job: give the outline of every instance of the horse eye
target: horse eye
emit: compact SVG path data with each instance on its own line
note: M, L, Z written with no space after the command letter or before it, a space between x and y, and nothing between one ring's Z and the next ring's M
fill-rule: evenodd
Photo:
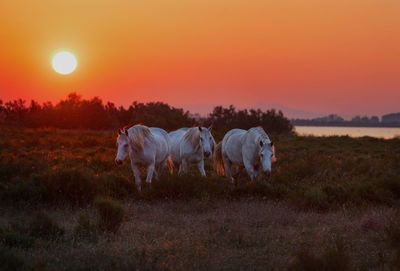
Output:
M265 154L261 153L260 156L263 157L264 155Z

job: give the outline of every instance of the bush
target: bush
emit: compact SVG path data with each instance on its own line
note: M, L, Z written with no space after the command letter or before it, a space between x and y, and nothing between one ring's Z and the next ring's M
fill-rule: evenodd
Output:
M15 270L16 271L31 270L21 257L18 256L13 253L11 249L5 248L1 248L0 246L0 264L1 270L13 271Z
M95 224L91 223L91 222L86 216L82 215L80 215L77 225L75 227L74 232L76 236L93 240L97 239L97 228Z
M110 199L102 198L97 198L94 203L97 209L98 213L98 226L101 231L113 232L113 233L117 232L121 225L122 224L125 211L122 205L117 202Z
M131 199L137 197L139 194L137 187L133 179L129 179L125 177L114 174L109 174L102 178L102 180L106 188L108 195L109 196L114 198L121 199L129 198Z
M342 270L340 271L350 270L350 257L346 254L344 244L341 238L335 238L333 245L331 242L331 246L326 247L322 255L318 257L312 253L309 249L303 248L298 252L294 261L289 267L288 270L298 271L302 270L306 271L315 270L317 271L322 270L331 271Z
M389 178L382 181L382 187L387 190L389 190L394 196L395 194L396 199L399 199L400 197L400 178L398 177L391 177L393 178Z
M290 197L293 204L298 208L302 210L309 210L324 211L330 208L330 205L328 201L328 198L325 192L318 187L301 187L295 190L290 193Z
M345 248L345 244L342 238L340 237L335 237L333 241L330 246L326 249L324 254L322 255L322 259L324 263L324 270L341 270L345 271L346 270L350 270L350 258L348 254L346 253Z
M175 174L171 176L169 175L162 175L159 180L152 180L152 188L144 193L143 194L144 198L149 199L157 199L161 198L163 199L167 198L174 199L192 199L194 198L201 199L205 194L210 195L222 195L224 191L225 183L221 181L221 177L213 177L212 175L204 178L197 172L180 175Z
M388 223L385 227L385 236L387 240L390 244L392 246L395 248L400 249L400 215L398 212L394 217L390 219Z
M96 182L96 178L92 172L88 170L76 169L60 169L50 173L44 177L41 181L42 195L44 200L48 202L59 202L68 203L74 205L80 205L92 202L100 189L99 185Z
M32 247L33 247L35 240L33 237L22 234L14 233L16 232L1 230L0 228L0 244L3 244L4 246L13 247L24 249L28 249Z
M307 249L302 248L298 253L297 252L296 258L293 263L289 266L288 270L297 271L318 271L323 270L324 265L321 259L320 259L313 254Z
M65 233L64 229L59 226L46 212L40 211L35 213L33 218L30 224L29 230L31 235L37 237L42 238L55 239L60 237Z
M39 187L32 183L24 182L19 182L21 183L16 182L16 183L6 188L2 194L2 198L5 200L14 202L17 201L28 201L32 202L40 200L41 196L41 192Z

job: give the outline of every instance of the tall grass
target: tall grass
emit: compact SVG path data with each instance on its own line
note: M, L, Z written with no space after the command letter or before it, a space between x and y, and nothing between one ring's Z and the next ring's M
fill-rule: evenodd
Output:
M52 130L17 130L1 128L1 139L7 143L0 144L0 201L16 203L21 201L31 204L39 203L79 206L91 204L97 196L123 200L127 199L146 200L179 199L199 199L205 197L231 199L246 197L279 200L284 200L303 210L311 209L321 211L340 208L344 206L362 206L370 204L378 204L393 206L398 204L400 197L400 139L385 140L366 137L356 139L348 137L300 137L292 135L273 136L277 151L278 162L273 165L273 172L271 178L262 178L257 182L251 183L245 171L238 176L238 186L229 187L225 178L214 174L210 160L206 161L207 177L203 179L194 168L187 174L181 176L164 173L158 181L154 179L151 186L142 193L138 192L128 160L122 167L115 167L113 161L116 153L115 142L116 135L112 132L74 131Z

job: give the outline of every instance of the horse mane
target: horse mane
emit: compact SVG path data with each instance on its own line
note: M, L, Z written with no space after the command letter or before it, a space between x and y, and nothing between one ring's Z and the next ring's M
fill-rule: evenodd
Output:
M189 129L188 129L183 136L183 139L186 141L190 142L193 148L197 148L197 147L200 143L200 131L198 127L193 127Z
M265 135L268 139L269 138L266 133L264 129L260 126L256 126L258 127L251 128L253 129L260 133L261 135Z
M256 130L259 134L259 135L256 140L258 141L261 138L266 138L272 143L271 139L269 137L266 133L264 129L260 126L252 128L250 130L254 129L255 132ZM277 161L275 148L275 144L271 146L271 148L273 153L272 162L276 162Z
M132 148L136 151L143 151L144 144L144 140L147 139L152 140L153 136L150 130L147 126L140 125L136 125L132 127L128 130L132 133L129 136L129 141Z

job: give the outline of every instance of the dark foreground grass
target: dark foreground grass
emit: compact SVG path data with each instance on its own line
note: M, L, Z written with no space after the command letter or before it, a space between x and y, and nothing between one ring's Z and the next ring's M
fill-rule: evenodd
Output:
M313 211L299 212L286 204L269 201L247 200L221 200L161 201L157 202L139 201L126 201L123 206L127 213L117 233L104 232L97 229L96 207L74 208L60 207L47 209L48 214L60 228L65 230L64 234L58 238L49 238L45 236L35 236L33 245L25 246L15 242L3 243L0 260L38 270L190 270L238 270L334 270L380 270L395 267L399 259L394 246L396 239L391 218L395 216L396 210L389 207L366 207L362 211L346 210L330 211L322 213ZM14 226L15 221L32 220L32 213L31 209L17 209L9 206L0 215L0 220L7 233L24 234Z
M141 194L137 190L128 161L121 167L114 166L116 133L110 132L46 130L18 130L0 128L0 266L7 266L9 270L91 270L202 269L286 269L297 270L394 269L400 265L400 220L398 214L400 194L400 139L387 140L371 138L272 136L276 146L278 161L273 167L273 175L252 184L245 172L239 175L237 185L229 185L224 177L214 174L210 161L206 163L207 178L202 178L195 169L182 176L164 174L158 181L154 180L151 186L145 185Z

